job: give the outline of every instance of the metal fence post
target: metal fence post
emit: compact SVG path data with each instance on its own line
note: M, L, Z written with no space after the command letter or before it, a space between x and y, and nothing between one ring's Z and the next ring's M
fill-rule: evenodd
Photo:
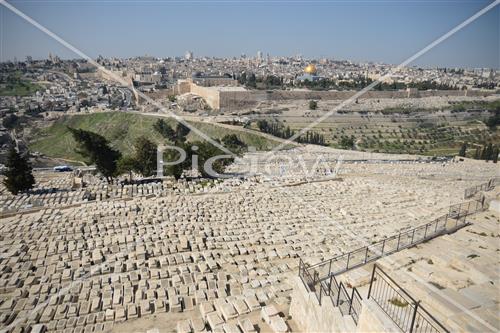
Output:
M412 237L410 245L411 244L412 244L414 240L414 237L416 229L413 229Z
M428 225L427 223L426 226L424 234L424 239L425 239L427 235Z
M336 305L338 308L339 304L341 291L342 284L343 285L341 281L340 284L338 286L338 292Z
M354 293L355 289L353 286L352 294L350 299L349 310L348 312L349 316L351 314L352 306L354 298Z
M348 254L346 268L347 270L349 267L349 265L351 253L350 251Z
M329 266L328 273L329 275L331 272L332 258L329 262Z
M396 251L400 250L399 249L401 234L400 232L398 236L398 241Z
M414 312L413 314L410 328L409 333L412 333L414 328L415 321L418 308L420 301L417 301L415 304Z
M371 298L370 297L371 292L373 283L374 282L374 278L376 266L376 264L374 264L371 277L369 289L367 299Z
M368 259L368 256L369 246L366 247L365 257L365 261L364 262L366 263Z
M319 284L319 290L320 288L319 293L319 305L321 305L322 294L322 290L323 290L321 282Z
M330 276L329 285L329 293L328 293L330 297L332 289L331 288L332 283L333 275Z
M382 245L381 253L380 255L382 258L383 255L385 246L386 238L384 238Z

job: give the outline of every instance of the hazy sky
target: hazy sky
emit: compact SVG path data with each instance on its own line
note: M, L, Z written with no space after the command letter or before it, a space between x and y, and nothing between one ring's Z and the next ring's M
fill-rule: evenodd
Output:
M242 53L253 56L260 50L271 55L290 55L301 54L306 57L319 57L392 63L398 64L493 1L479 0L389 0L359 1L355 0L277 1L174 1L170 0L120 1L25 0L8 2L93 58L97 55L127 57L147 54L161 57L183 55L186 50L192 50L196 56L238 56ZM420 66L500 67L500 5L492 10L413 63ZM78 57L0 4L0 60L23 59L28 55L38 58L47 58L49 51L65 59Z

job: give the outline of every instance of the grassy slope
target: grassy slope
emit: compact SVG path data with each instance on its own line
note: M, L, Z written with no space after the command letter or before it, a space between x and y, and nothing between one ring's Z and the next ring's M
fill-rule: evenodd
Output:
M112 146L120 150L124 154L131 154L133 142L140 136L144 136L157 143L161 142L165 142L159 134L152 127L158 118L121 112L105 112L84 115L64 116L48 127L36 131L33 136L34 137L29 144L31 151L38 151L48 156L53 157L75 160L82 160L81 156L75 152L76 144L67 129L68 126L92 131L104 136L111 142ZM191 124L213 138L220 138L227 134L236 134L242 141L259 149L266 149L278 144L276 142L272 142L256 134L243 133L220 128L210 124L205 123L191 122ZM195 134L190 133L188 137L190 141L200 140ZM175 126L175 120L167 119L171 126Z
M36 91L44 89L40 86L27 81L22 83L11 85L4 85L0 87L0 96L28 96L34 94Z
M28 96L34 94L36 91L44 89L43 86L22 78L21 73L19 71L10 73L9 77L13 77L13 79L8 79L9 82L7 83L0 84L0 96Z

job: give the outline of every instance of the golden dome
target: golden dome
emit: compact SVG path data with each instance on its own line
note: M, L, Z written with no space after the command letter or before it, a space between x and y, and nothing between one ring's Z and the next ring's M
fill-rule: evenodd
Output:
M304 70L305 73L312 74L316 74L317 70L315 65L313 64L309 64Z

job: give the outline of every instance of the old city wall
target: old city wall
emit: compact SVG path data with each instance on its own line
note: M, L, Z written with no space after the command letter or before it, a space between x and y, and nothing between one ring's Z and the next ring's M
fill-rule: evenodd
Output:
M358 92L354 91L307 91L303 90L285 91L264 91L253 90L249 91L220 91L220 105L221 109L228 108L245 108L257 106L262 101L275 101L298 100L344 100L352 97ZM454 90L424 91L410 90L411 91L402 90L398 91L369 91L361 95L358 99L383 99L406 98L433 97L460 96L470 96L485 97L494 93L490 91L472 90L468 91Z
M260 90L235 91L227 90L220 90L213 88L204 87L188 82L182 82L176 86L176 94L180 94L190 92L198 95L204 98L213 109L243 109L258 106L260 102L269 101L304 100L344 100L353 97L358 91L319 91L297 90L272 90L268 91ZM419 91L415 89L410 90L388 91L367 91L358 98L363 99L382 99L405 98L460 96L471 96L483 97L493 94L493 91L475 90L466 91L459 90Z
M190 88L190 92L194 94L198 95L204 98L208 105L213 109L220 109L220 100L219 96L220 92L217 90L213 88L209 88L200 86L193 84L191 84Z

